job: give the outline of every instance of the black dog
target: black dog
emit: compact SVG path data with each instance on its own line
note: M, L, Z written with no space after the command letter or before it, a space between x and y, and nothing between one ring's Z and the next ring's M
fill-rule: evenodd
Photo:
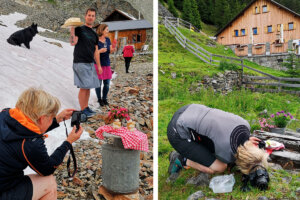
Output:
M24 29L18 31L12 34L7 40L7 41L9 44L21 46L21 45L23 42L26 47L26 48L30 49L30 45L29 44L32 40L34 36L38 33L37 26L37 24L32 23L32 25Z

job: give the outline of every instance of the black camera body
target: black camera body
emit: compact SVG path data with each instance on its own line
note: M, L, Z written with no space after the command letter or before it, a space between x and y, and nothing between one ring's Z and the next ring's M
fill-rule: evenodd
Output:
M254 187L256 187L260 189L261 190L266 190L268 187L269 179L270 181L268 173L266 169L262 168L263 169L258 169L250 173L249 176L250 184Z
M76 128L76 133L79 128L80 124L80 123L88 121L87 120L87 116L83 113L80 111L73 111L71 121L71 126L72 128L75 124Z

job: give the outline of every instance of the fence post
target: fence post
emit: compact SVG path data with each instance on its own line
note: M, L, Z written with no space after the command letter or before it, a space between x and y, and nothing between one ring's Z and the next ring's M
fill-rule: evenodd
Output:
M212 64L212 54L210 54L210 64Z
M178 28L180 24L179 23L179 18L177 18L177 26Z
M167 18L165 15L164 24L166 27L166 22Z
M186 48L186 37L184 37L184 48Z
M192 30L192 26L190 22L189 26L190 24L190 28L189 28L191 32Z
M242 65L241 74L241 78L240 87L242 87L243 81L243 75L244 65L244 61L245 60L241 59L241 67Z

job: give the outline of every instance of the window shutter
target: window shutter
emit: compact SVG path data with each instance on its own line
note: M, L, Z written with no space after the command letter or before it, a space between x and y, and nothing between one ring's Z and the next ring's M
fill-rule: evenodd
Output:
M258 6L258 13L260 13L260 6Z
M273 25L271 25L271 32L274 32L273 27Z
M280 32L280 24L278 24L277 27L277 32Z
M245 35L247 35L247 29L245 29Z
M257 26L257 36L259 33L259 28Z
M253 14L256 14L256 7L254 7Z
M265 33L268 33L268 28L269 27L265 26Z
M232 36L235 37L235 30L233 30L233 32Z
M293 26L294 26L294 30L296 30L296 23L294 23Z
M269 12L269 6L267 4L267 12Z
M284 31L287 31L288 29L288 24L284 24Z

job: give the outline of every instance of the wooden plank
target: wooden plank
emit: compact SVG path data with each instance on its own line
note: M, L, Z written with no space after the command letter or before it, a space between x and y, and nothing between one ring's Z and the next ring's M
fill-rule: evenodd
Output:
M262 80L266 79L268 80L272 80L272 78L268 77L254 76L244 76L247 78L258 80ZM296 81L294 82L300 81L300 80L299 78L295 78L281 77L277 77L282 81Z
M272 78L276 80L281 80L279 78L267 73L261 71L253 68L246 65L243 66L249 69L257 72L263 74Z
M190 49L187 47L186 49L188 50L193 54L199 58L206 63L211 63L207 61L206 60L196 53L191 49Z
M203 51L209 55L213 55L212 54L203 48L199 46L195 43L191 41L188 39L187 38L187 42L191 43L193 45L198 49L202 51Z
M203 53L196 49L187 42L186 44L189 48L198 53L205 57L207 60L210 60L210 57L209 57Z
M272 83L256 82L243 82L244 84L257 85L262 85L273 86L288 87L296 88L300 88L300 84L294 84L278 83Z
M184 44L176 37L175 38L178 42L183 48L186 48Z
M217 57L223 58L231 60L235 60L241 62L242 59L231 57L218 55L216 54L212 54L212 56Z
M282 138L288 140L299 141L300 143L300 138L298 137L287 135L283 134L275 133L264 131L258 131L258 134L270 137Z
M300 91L283 90L279 91L278 89L274 89L258 88L248 88L255 92L262 92L277 93L282 92L286 93L295 94L299 96L300 96Z

